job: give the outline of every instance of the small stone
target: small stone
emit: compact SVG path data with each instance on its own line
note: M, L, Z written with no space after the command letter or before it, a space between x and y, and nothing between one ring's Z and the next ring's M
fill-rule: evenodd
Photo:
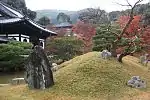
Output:
M140 78L139 76L134 76L130 79L137 80L141 79Z
M133 80L129 80L127 84L128 86L135 87L133 85L135 81Z
M128 81L127 84L129 86L135 88L146 88L146 82L142 80L141 80L139 76L134 76L131 78L132 79Z
M110 59L111 55L112 56L111 52L110 52L107 50L103 50L101 53L101 57L104 59Z

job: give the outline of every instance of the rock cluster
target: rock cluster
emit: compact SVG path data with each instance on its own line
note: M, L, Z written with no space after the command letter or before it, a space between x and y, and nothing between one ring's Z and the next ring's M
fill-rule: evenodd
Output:
M139 76L133 76L127 83L128 86L135 88L146 88L146 82L142 80L141 80Z

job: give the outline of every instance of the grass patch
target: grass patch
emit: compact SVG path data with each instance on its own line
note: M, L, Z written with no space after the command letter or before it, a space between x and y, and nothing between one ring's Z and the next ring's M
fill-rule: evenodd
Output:
M124 58L124 64L121 64L114 59L108 60L104 60L99 57L99 53L97 52L92 52L81 56L79 56L75 58L60 65L61 69L54 73L55 84L52 88L45 90L40 91L38 90L30 90L25 86L19 86L11 87L13 86L1 87L0 90L0 100L128 100L129 98L133 98L141 93L146 92L150 90L150 74L145 68L145 67L139 64L135 61L130 62L130 59L136 59L129 56ZM126 82L130 79L130 77L134 75L138 75L147 82L147 88L142 90L134 89L135 88L130 88L126 86Z

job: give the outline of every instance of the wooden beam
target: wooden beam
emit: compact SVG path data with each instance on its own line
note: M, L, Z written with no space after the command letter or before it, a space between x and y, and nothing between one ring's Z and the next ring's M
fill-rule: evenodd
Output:
M21 43L21 34L19 32L19 40Z

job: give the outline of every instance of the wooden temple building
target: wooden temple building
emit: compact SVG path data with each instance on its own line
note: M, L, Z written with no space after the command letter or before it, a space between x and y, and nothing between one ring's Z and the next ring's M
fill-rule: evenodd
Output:
M62 22L64 23L60 23L55 25L50 25L46 26L47 29L52 30L56 32L58 36L71 36L73 34L72 31L73 24L71 24L68 22Z
M24 15L20 12L8 5L0 1L0 43L4 42L8 42L8 41L13 39L14 40L24 42L31 42L35 45L39 44L44 47L44 43L47 37L55 35L58 35L55 32L48 30L44 28L40 25L31 20Z

